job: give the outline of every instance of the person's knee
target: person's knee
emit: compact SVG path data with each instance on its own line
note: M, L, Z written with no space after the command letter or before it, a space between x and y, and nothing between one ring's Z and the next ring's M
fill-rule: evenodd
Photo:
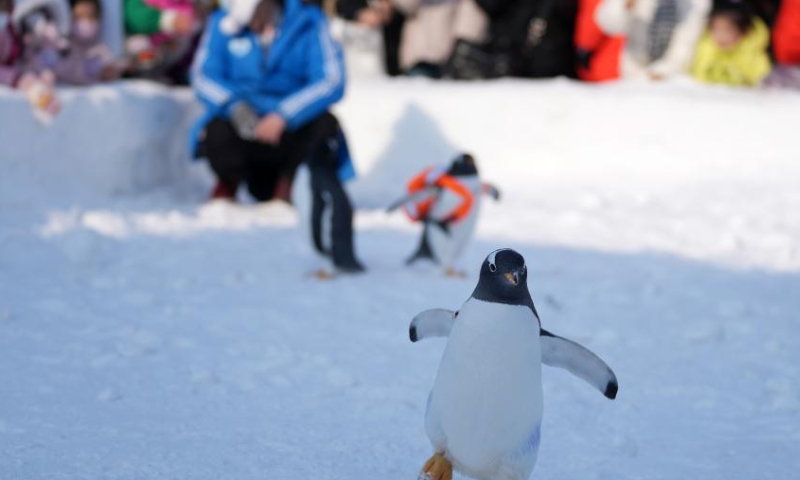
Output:
M338 136L339 126L338 119L331 113L326 111L315 120L315 126L318 133L317 137L323 139L335 138Z
M218 147L224 147L234 143L238 143L240 140L233 127L229 121L218 118L215 118L208 123L205 128L205 135L203 141L208 149L215 149Z

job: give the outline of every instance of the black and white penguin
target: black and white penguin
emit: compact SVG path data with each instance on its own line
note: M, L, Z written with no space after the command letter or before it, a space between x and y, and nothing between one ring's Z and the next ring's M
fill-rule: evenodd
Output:
M409 194L399 200L388 208L389 213L402 205L412 220L423 222L423 229L419 246L413 255L406 261L408 265L420 260L429 260L444 267L447 275L458 275L454 264L473 234L480 209L482 194L487 193L497 200L500 192L494 187L481 182L473 155L464 153L458 156L446 167L428 168L413 178L408 185Z
M419 478L434 480L451 480L453 469L479 480L526 480L536 464L540 440L543 409L541 364L563 368L589 383L610 399L616 398L618 386L615 374L601 359L583 346L542 329L540 321L527 286L527 269L522 255L511 249L501 249L491 253L482 264L479 281L472 295L458 311L435 309L422 312L412 320L409 333L412 342L431 337L449 337L433 388L429 395L425 417L426 431L435 453L424 465Z
M332 139L320 143L306 162L298 168L293 185L292 194L292 202L299 214L299 221L310 236L314 250L330 263L333 271L323 268L314 272L317 277L323 279L329 278L336 273L360 273L365 269L354 253L353 209L352 204L335 167L340 146L337 140Z

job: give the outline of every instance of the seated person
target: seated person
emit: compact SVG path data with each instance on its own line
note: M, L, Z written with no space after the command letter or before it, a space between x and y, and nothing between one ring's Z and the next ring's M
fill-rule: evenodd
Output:
M292 180L299 165L307 161L312 174L312 183L328 190L324 197L333 199L333 235L345 239L333 245L333 260L338 268L353 271L361 269L352 252L352 209L339 179L352 175L352 168L338 120L327 110L344 95L345 73L341 50L331 37L325 15L318 6L297 0L255 0L249 24L233 33L228 33L227 11L220 11L210 17L192 68L192 86L207 110L195 129L195 138L199 141L197 155L206 157L218 180L211 198L234 199L239 186L245 184L256 201L290 200Z
M754 15L744 3L721 3L709 16L708 29L698 45L692 72L693 78L708 83L717 83L740 86L755 86L770 73L771 65L767 50L769 42L769 32L764 22Z
M619 73L622 78L641 78L659 80L686 73L691 65L696 45L705 27L708 13L711 8L711 0L601 0L595 12L595 20L602 31L611 36L625 36L624 49L620 57Z

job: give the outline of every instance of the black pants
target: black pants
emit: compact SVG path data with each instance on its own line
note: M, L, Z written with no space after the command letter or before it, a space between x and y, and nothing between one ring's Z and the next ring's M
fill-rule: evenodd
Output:
M296 131L286 131L277 146L242 139L228 120L214 119L206 126L203 151L217 177L233 191L243 182L247 184L248 189L252 196L261 202L273 198L277 184L282 179L290 184L298 166L312 154L320 143L338 138L338 120L331 114L326 112Z

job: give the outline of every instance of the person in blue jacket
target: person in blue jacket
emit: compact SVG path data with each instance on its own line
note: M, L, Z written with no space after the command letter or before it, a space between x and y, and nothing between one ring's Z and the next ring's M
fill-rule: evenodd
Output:
M245 184L254 198L260 201L275 199L290 201L292 180L299 164L307 162L317 185L325 185L326 193L315 192L315 198L333 199L333 263L342 270L359 271L363 269L352 252L352 208L341 183L353 177L354 171L339 123L328 109L344 95L346 78L341 48L330 36L327 19L318 5L297 0L259 0L249 24L237 32L230 33L222 21L227 12L221 9L210 17L192 66L191 85L206 109L192 133L196 156L207 158L218 180L211 197L234 200L238 186Z

